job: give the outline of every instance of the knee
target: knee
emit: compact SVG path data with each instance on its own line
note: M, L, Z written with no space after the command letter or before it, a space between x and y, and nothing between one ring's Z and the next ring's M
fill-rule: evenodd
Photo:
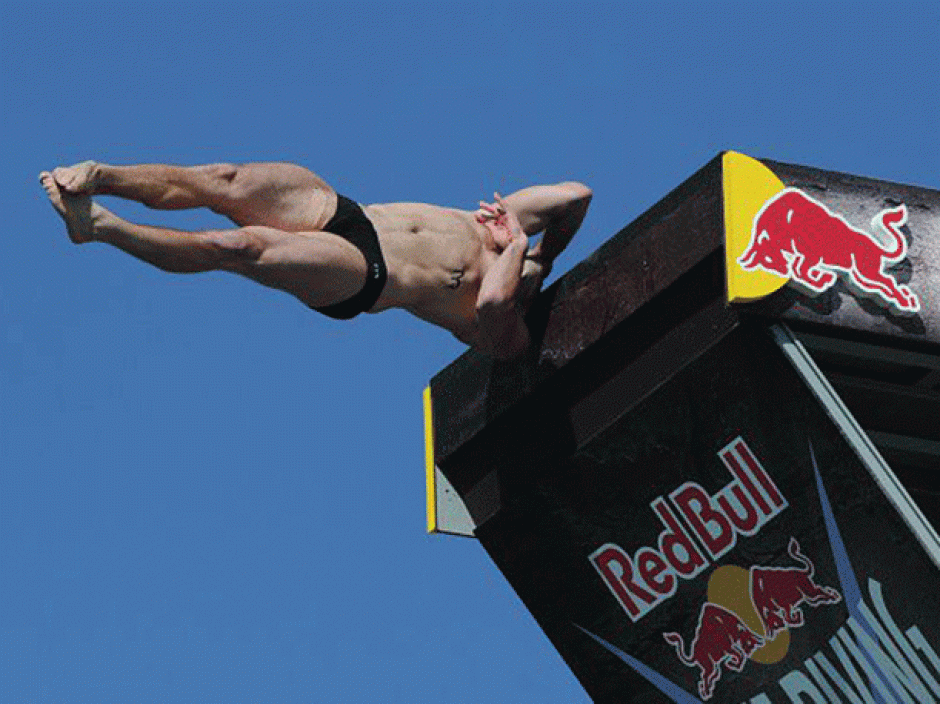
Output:
M234 201L239 195L240 184L242 179L239 178L240 169L238 165L226 163L218 163L194 167L200 171L205 189L212 197L215 205L223 205Z
M265 248L265 244L262 238L258 237L250 228L241 228L237 229L207 232L203 234L205 247L215 256L218 267L224 269L238 269L261 258Z
M214 181L225 183L233 183L238 172L238 166L233 164L225 163L216 163L195 167L203 172L206 177Z

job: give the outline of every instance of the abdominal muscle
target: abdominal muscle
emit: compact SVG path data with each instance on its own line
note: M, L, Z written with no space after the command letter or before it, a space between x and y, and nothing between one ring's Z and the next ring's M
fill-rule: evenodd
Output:
M475 307L482 279L489 266L497 256L492 238L471 212L422 204L395 203L364 206L364 213L375 225L389 274L385 290L371 313L394 307L404 308L420 318L449 330L465 342L471 342L475 335Z

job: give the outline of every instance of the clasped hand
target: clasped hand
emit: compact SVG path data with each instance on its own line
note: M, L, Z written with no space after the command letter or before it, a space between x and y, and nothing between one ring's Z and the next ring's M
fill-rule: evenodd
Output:
M499 193L494 193L495 203L479 202L480 207L476 212L477 221L487 227L492 235L497 246L501 250L506 249L514 240L523 239L528 240L516 216L508 207Z
M528 248L528 239L516 215L508 207L499 193L494 193L494 203L479 202L480 207L476 212L477 221L487 227L500 251L505 250L514 240L523 239ZM533 248L527 250L525 257L526 261L524 276L535 276L541 281L548 276L552 268L552 262L541 256L541 243L537 243Z

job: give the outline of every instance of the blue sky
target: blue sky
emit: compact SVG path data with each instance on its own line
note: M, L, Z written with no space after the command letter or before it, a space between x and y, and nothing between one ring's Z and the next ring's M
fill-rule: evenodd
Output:
M358 202L423 201L471 209L479 199L539 182L582 179L596 194L582 231L555 267L554 277L569 269L721 150L932 187L940 186L938 69L940 6L935 3L806 2L444 3L24 3L5 8L0 48L2 94L4 255L0 260L0 690L4 702L228 703L243 702L581 702L587 696L476 541L425 535L421 390L464 347L447 334L396 311L340 323L315 314L289 297L225 273L172 277L103 245L73 247L35 180L40 170L91 158L111 163L282 160L304 164ZM223 221L204 212L151 212L133 203L104 201L128 219L192 229L216 227Z

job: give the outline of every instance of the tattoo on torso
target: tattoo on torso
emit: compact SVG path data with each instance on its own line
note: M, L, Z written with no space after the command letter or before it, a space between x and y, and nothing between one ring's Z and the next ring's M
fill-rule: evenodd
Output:
M464 275L464 269L453 269L450 273L450 281L446 284L448 288L455 289L459 287L461 280Z

